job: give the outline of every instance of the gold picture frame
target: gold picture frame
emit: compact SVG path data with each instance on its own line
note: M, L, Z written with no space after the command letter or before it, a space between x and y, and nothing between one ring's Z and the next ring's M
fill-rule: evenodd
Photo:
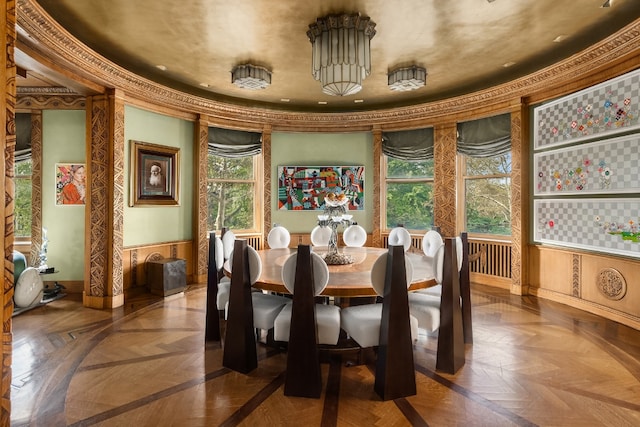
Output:
M130 206L153 205L179 205L179 148L131 140L131 177Z

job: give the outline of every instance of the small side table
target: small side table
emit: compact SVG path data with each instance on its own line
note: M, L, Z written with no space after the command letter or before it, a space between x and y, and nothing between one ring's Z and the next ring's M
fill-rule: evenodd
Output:
M54 298L58 296L62 291L66 289L64 286L56 281L55 280L53 286L46 284L43 287L43 302ZM51 271L47 270L40 271L39 273L41 276L45 276L59 273L59 270L55 269Z
M186 287L186 263L185 259L169 258L147 262L147 284L151 293L165 297L185 291Z

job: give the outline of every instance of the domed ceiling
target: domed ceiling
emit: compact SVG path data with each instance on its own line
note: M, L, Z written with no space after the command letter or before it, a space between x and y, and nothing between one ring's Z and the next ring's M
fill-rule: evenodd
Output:
M342 1L260 0L235 2L219 0L37 0L44 10L73 36L107 59L145 78L194 95L234 104L280 110L327 112L362 111L424 103L477 91L527 75L573 55L614 33L640 17L640 1L636 0L513 0L458 0L454 1L410 0L399 1L379 0ZM320 83L312 77L312 46L307 34L309 26L325 15L357 12L375 22L375 34L371 39L371 74L362 82L362 90L351 96L324 95ZM251 64L271 71L271 84L264 89L242 89L231 82L231 70L241 64ZM412 91L392 91L388 85L388 74L391 70L414 65L425 68L428 74L424 86ZM55 85L42 74L42 80ZM21 67L30 69L28 60Z

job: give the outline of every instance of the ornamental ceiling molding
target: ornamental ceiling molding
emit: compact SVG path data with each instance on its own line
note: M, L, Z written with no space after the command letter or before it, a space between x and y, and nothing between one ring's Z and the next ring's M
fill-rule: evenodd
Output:
M342 128L353 128L425 120L458 114L514 100L591 75L596 70L620 58L640 51L640 21L634 22L592 47L544 69L515 80L484 90L443 100L422 103L410 106L358 112L312 113L276 110L226 103L188 94L159 84L130 72L94 52L72 36L62 27L47 15L35 0L17 0L18 43L23 43L48 58L55 57L83 77L107 87L115 87L121 90L128 96L189 112L194 112L220 118L246 121L248 117L255 122L274 125L279 128L315 126L316 130Z
M50 109L73 110L84 110L86 107L86 98L80 95L70 96L48 94L43 92L42 94L31 93L29 94L24 94L18 93L16 99L16 110L43 110Z

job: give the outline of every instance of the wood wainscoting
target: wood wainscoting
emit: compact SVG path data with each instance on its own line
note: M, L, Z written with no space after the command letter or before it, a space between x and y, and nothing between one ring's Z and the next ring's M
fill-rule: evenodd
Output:
M167 258L177 258L186 260L186 269L187 283L192 283L194 271L193 248L193 241L179 241L158 243L147 245L133 246L124 248L123 253L123 286L125 293L141 291L148 291L147 284L147 262L151 261L155 261Z
M640 260L540 245L530 246L530 294L572 306L640 330L640 288L638 284L638 273L640 269Z

